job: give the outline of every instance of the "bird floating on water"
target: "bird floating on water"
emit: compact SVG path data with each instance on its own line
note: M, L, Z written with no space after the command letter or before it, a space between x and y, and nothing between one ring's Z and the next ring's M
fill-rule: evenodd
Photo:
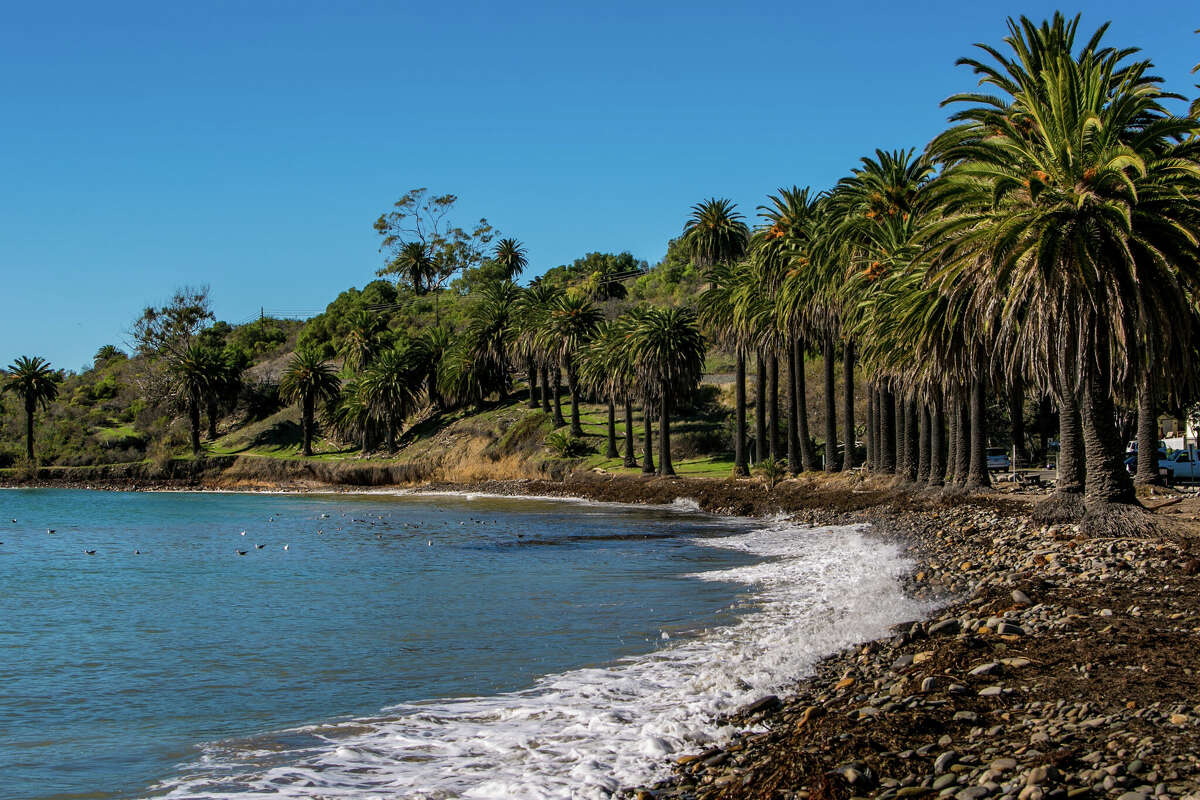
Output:
M57 531L54 529L47 529L47 534L53 534Z
M257 549L262 549L266 546L263 544L256 544L255 547Z
M84 553L88 555L94 555L96 554L96 550L92 549L93 550L84 550Z
M243 550L237 550L236 552L238 556L243 556L247 554L247 551Z
M246 535L246 531L244 530L240 532L241 537Z
M289 545L287 544L286 543L283 547L283 548L286 552L289 548Z

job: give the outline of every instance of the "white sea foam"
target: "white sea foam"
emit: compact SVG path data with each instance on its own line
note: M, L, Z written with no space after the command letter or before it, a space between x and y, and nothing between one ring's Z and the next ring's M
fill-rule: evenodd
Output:
M642 784L666 775L668 755L722 741L732 732L715 726L713 718L778 690L808 671L819 658L848 645L884 635L890 625L927 614L929 608L903 596L899 579L909 567L898 547L872 538L859 527L802 528L778 520L745 534L697 541L703 545L734 549L768 558L755 565L698 574L697 579L740 582L752 588L752 610L734 623L690 638L665 640L662 649L601 668L581 669L545 677L528 690L502 695L400 705L387 709L378 717L284 731L266 741L215 743L177 778L156 788L172 797L419 798L606 798L619 787Z

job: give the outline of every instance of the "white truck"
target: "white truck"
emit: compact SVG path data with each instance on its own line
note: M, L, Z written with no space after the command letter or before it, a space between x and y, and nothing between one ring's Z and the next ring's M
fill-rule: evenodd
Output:
M1194 444L1187 449L1172 452L1167 457L1159 461L1160 473L1164 473L1169 481L1193 481L1200 480L1200 456Z

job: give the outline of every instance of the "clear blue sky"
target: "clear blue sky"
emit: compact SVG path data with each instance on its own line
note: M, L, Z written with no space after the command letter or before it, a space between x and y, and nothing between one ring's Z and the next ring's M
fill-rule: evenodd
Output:
M463 222L483 217L528 246L533 274L594 250L629 251L654 263L682 226L691 204L710 196L730 197L749 215L779 185L827 187L872 149L921 146L945 123L939 100L974 83L968 71L952 64L978 41L1000 44L1009 13L1042 18L1058 7L1050 3L826 2L743 4L549 3L252 2L6 3L0 36L0 362L31 353L78 370L101 343L118 342L143 305L161 302L182 284L210 284L218 317L239 322L259 309L320 310L342 289L368 282L382 262L372 221L410 187L457 193ZM1083 28L1113 20L1109 42L1142 47L1176 91L1195 95L1190 67L1200 60L1200 6L1193 0L1135 3L1088 0Z

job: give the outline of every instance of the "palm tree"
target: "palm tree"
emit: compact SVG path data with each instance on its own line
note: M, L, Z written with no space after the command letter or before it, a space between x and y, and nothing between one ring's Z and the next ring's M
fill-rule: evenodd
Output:
M208 424L208 437L211 442L218 437L217 426L222 405L230 409L235 405L243 383L242 376L244 362L230 353L213 351L213 371L205 393L206 413Z
M570 433L575 436L583 436L580 418L576 356L581 347L592 337L602 319L602 314L593 302L581 294L569 292L560 297L549 313L544 334L548 343L546 349L555 354L557 363L561 363L567 372L568 387L571 398L571 418Z
M660 418L659 443L659 473L664 476L674 475L670 449L670 416L675 396L694 389L702 376L706 347L694 310L687 308L669 308L665 309L650 309L640 314L630 339L629 353L643 383L648 387L654 387Z
M26 454L30 463L34 463L34 420L36 411L39 406L44 410L58 396L58 385L62 377L50 367L50 363L40 357L21 356L17 358L8 368L8 378L2 390L16 394L22 398L26 415Z
M396 449L398 431L403 422L416 408L426 368L421 347L409 341L402 341L379 355L362 376L360 390L373 418L381 421L386 432L388 449L393 453Z
M370 449L371 432L375 423L375 418L361 380L356 378L343 383L336 401L326 404L323 415L324 421L344 439L358 440L361 454L366 455Z
M506 238L498 241L493 254L493 261L501 268L503 280L514 281L521 274L528 264L527 254L523 244L512 238Z
M578 376L580 382L590 391L604 398L607 404L607 458L617 458L615 407L617 402L627 397L629 392L629 360L626 345L628 331L626 318L616 321L600 323L593 336L580 353ZM627 466L632 454L632 421L630 413L626 421Z
M1013 59L985 47L997 66L965 59L1000 96L957 95L946 101L970 104L954 116L960 123L936 143L950 165L946 178L953 215L944 230L957 252L948 261L960 276L973 269L977 288L990 298L1002 298L997 331L1031 361L1054 348L1058 372L1077 372L1086 467L1084 492L1090 523L1101 527L1119 509L1136 503L1115 421L1114 390L1126 392L1147 371L1147 356L1168 354L1178 347L1178 331L1162 321L1192 319L1190 300L1198 291L1195 153L1196 119L1170 116L1146 62L1125 62L1131 52L1099 47L1103 26L1077 54L1071 53L1078 16L1070 24L1059 15L1039 28L1024 18L1009 23Z
M690 216L685 225L682 238L683 247L695 264L702 268L713 268L713 287L706 295L713 301L729 299L728 287L721 287L721 280L731 277L719 270L729 269L746 254L750 236L749 229L735 205L726 199L711 198L692 207ZM745 449L746 435L746 344L736 333L732 323L732 303L725 302L721 308L713 309L712 318L716 328L734 349L736 366L735 387L735 403L736 427L734 448L735 456L735 475L749 475ZM709 301L703 301L700 307L710 310Z
M194 341L170 361L169 371L176 396L186 409L189 421L191 449L194 456L200 455L201 406L205 400L219 390L224 374L228 368L220 352L198 341Z
M383 318L379 315L366 310L359 310L350 314L347 319L347 328L343 335L338 352L343 357L345 366L357 374L367 367L380 349L380 333L385 328Z
M407 276L413 287L414 292L418 295L423 295L429 291L430 283L434 278L437 271L435 262L429 248L425 243L418 241L406 242L400 249L395 259L394 264L398 271Z
M338 396L340 381L331 366L322 358L317 350L312 348L302 348L294 353L281 378L279 390L283 399L300 404L302 413L303 455L308 458L313 455L311 446L314 429L314 412L318 402L334 400Z
M494 376L495 388L503 402L509 382L509 350L515 327L515 314L522 291L510 281L487 284L482 291L480 299L473 305L469 313L468 334L474 345L473 353L477 361L477 369Z
M548 369L547 363L551 360L550 354L546 351L542 334L551 308L556 304L562 292L560 288L546 281L535 280L528 288L524 289L516 302L515 324L516 334L513 344L514 357L524 360L530 388L529 409L537 408L539 403L537 390L539 369L542 377L540 399L543 411L550 412Z

